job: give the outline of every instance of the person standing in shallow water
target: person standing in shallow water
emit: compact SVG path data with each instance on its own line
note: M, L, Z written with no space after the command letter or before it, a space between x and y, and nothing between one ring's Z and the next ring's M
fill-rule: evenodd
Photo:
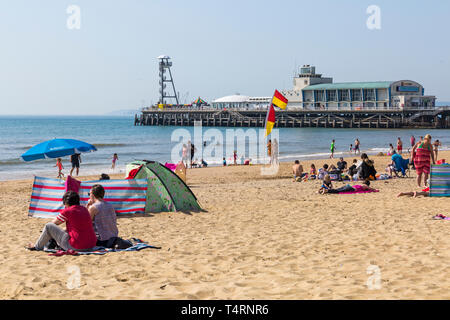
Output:
M118 160L118 156L117 153L114 153L112 160L112 165L111 169L114 170L116 165L116 161Z
M354 143L355 144L354 148L355 156L356 154L357 150L359 155L360 151L360 142L358 138L357 138Z
M330 149L331 153L330 158L332 159L334 158L335 146L335 141L333 138Z

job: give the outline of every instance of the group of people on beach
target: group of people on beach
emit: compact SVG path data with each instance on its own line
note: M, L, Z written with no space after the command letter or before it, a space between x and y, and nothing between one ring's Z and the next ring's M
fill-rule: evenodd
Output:
M362 153L360 161L354 159L352 164L350 167L342 156L336 164L329 165L325 163L318 171L314 163L311 165L309 173L305 172L299 160L295 160L292 170L293 170L293 177L294 181L306 181L309 179L318 179L323 180L326 175L330 176L330 179L342 181L343 180L376 180L376 171L374 165L374 161L370 159L366 153Z
M78 176L81 162L82 162L80 153L75 153L70 156L70 160L72 167L69 174L71 177L73 174L74 169L77 177ZM58 173L57 178L62 179L65 177L64 173L61 171L65 168L64 167L62 163L62 158L56 158L56 163L54 167L58 167ZM114 170L116 166L116 164L119 158L117 153L114 153L112 159L112 164L111 169Z
M101 184L93 185L89 193L89 200L86 206L80 205L80 197L78 193L74 191L67 191L64 195L62 200L65 207L52 221L46 224L38 240L34 243L30 243L25 247L30 250L59 249L67 251L71 250L76 251L88 251L97 246L106 247L121 247L131 246L131 243L118 237L117 217L113 206L108 202L104 200L105 194L105 190ZM58 226L65 223L66 227L65 230Z

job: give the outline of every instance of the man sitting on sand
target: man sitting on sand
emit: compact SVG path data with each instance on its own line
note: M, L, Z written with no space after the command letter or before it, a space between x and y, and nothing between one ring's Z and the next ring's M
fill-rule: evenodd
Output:
M340 157L340 161L337 162L337 168L342 172L347 169L347 162L343 160L345 159L342 157Z
M295 162L292 168L293 168L293 176L294 182L297 181L301 181L301 180L305 175L305 173L303 173L303 167L300 163L299 160L295 160Z
M28 244L27 249L34 250L43 250L45 245L52 239L54 239L59 247L65 250L88 250L92 248L96 245L97 240L92 223L91 217L88 210L84 207L80 205L80 197L76 192L68 191L63 195L63 202L66 208L51 222L46 224L39 238L35 244ZM66 223L66 231L57 226L63 223Z

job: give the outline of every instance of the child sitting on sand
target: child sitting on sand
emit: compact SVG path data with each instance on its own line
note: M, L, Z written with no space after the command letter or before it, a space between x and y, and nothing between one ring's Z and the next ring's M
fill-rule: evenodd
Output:
M320 194L324 194L326 193L333 188L331 180L331 178L327 173L323 178L323 183L318 192ZM320 170L319 171L320 173Z
M329 174L328 173L328 165L326 164L324 164L322 168L319 169L318 175L318 179L324 179L325 175Z
M64 168L62 164L62 160L61 158L57 158L56 165L53 167L58 167L58 174L57 178L64 178L64 174L62 173L62 169L64 169Z
M311 164L310 171L310 179L316 179L317 175L317 171L315 165L313 164Z

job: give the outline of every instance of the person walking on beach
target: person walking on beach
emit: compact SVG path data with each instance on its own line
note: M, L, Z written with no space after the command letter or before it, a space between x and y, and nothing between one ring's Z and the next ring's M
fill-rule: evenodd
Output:
M332 159L334 158L335 146L335 141L333 138L330 149L331 153L330 158Z
M432 163L435 164L435 160L431 142L431 135L427 134L423 141L419 141L413 148L411 154L410 162L414 161L414 165L416 169L417 177L417 186L421 189L422 175L424 176L424 184L426 185L430 171L431 164L430 159L431 158Z
M69 175L72 176L73 170L76 169L76 174L78 177L79 171L81 160L81 155L78 153L76 153L71 155L70 159L72 166L72 168Z
M237 153L236 149L233 153L234 163L234 165L237 165Z
M356 156L356 154L357 150L359 155L360 151L360 142L358 138L357 138L354 143L355 145L354 149L355 153Z
M435 140L433 144L433 147L434 157L436 161L438 158L438 150L439 146L442 146L441 142L439 140Z
M353 144L350 144L349 153L352 154L353 150Z
M57 158L56 165L53 167L58 167L58 174L57 178L64 178L64 174L62 173L62 169L64 169L64 168L62 164L62 160L61 158Z
M398 137L397 144L397 152L400 154L402 154L402 142L400 137Z
M114 170L116 165L116 161L118 160L118 156L117 153L114 153L112 160L112 165L111 169Z

